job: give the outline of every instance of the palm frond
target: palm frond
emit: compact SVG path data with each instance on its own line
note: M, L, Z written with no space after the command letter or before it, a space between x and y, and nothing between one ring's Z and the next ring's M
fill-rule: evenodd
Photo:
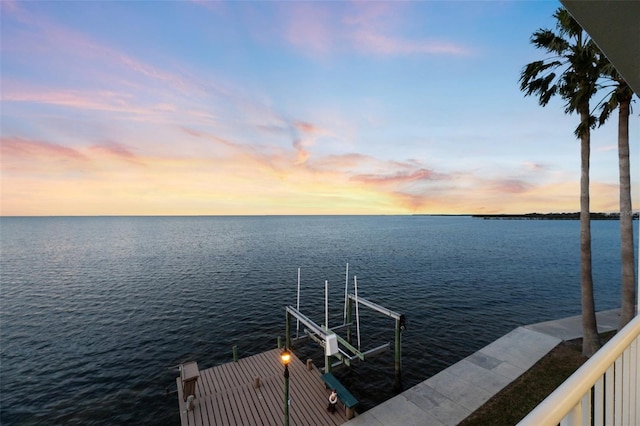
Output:
M578 23L572 16L565 8L559 7L554 14L554 18L556 18L557 22L557 28L561 35L566 35L572 38L579 38L583 31L582 27Z
M533 34L531 38L531 42L536 48L540 48L560 55L567 50L570 46L569 42L551 31L545 29L541 29Z
M574 135L578 138L585 134L590 130L595 128L597 124L597 120L596 117L590 114L585 120L582 120L575 130Z

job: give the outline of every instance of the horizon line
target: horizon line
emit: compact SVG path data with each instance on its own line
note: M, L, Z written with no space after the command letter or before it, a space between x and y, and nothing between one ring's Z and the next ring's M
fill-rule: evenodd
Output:
M386 214L379 213L365 214L360 213L356 214L325 214L321 213L315 214L311 213L303 214L201 214L118 214L92 215L0 215L0 218L77 218L85 217L87 218L122 217L300 217L325 216L329 217L350 216L420 216L446 216L455 217L478 216L516 216L539 215L561 215L580 214L579 210L569 212L539 212L517 213L408 213ZM591 211L591 215L608 215L621 214L617 211L611 212L597 212ZM631 211L634 216L640 214L640 210Z

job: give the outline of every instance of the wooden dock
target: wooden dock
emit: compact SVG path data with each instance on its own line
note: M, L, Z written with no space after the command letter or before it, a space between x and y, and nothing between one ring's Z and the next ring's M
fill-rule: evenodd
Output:
M181 378L177 377L178 399L182 426L237 425L267 425L282 426L284 417L284 367L280 360L281 349L276 349L211 368L199 371L196 388L194 408L189 411L183 398L183 388ZM290 377L290 396L289 417L291 426L314 425L320 426L341 425L347 421L344 408L339 402L336 414L328 413L326 409L330 391L326 389L321 377L321 372L314 366L310 371L303 362L293 355L289 365ZM254 387L257 376L260 378L260 387Z

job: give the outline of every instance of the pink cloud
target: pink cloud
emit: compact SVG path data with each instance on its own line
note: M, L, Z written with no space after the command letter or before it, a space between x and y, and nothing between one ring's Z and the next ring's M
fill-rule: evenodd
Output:
M2 170L23 173L31 171L45 172L54 175L63 176L70 172L84 174L91 171L96 171L100 168L110 163L122 166L124 161L130 165L143 165L142 159L129 150L126 146L115 142L105 142L87 147L72 148L48 141L29 139L18 137L10 137L1 139L2 165Z
M400 172L390 175L362 174L353 176L352 179L356 181L373 184L391 184L396 185L411 182L428 180L428 181L437 179L437 174L430 170L426 169L420 169L410 172Z
M304 2L306 3L291 3L287 5L289 8L289 21L286 29L285 38L293 45L317 54L325 55L330 52L335 43L334 37L336 33L336 29L332 27L332 22L330 13L326 5Z
M404 13L411 13L397 3L391 4L384 2L354 2L347 8L335 8L325 3L306 3L291 5L285 37L289 43L310 53L326 56L335 51L353 50L380 55L398 55L421 54L462 56L470 53L469 47L445 40L419 39L415 40L397 35L403 27Z
M526 169L533 171L540 171L548 169L548 166L539 163L525 162L524 165Z
M296 159L295 163L299 165L307 162L311 155L308 147L315 145L317 138L322 135L331 134L328 131L316 125L307 122L299 121L294 121L291 123L293 140L292 144L296 152Z
M94 40L83 33L61 25L44 15L35 13L19 4L14 2L15 6L8 8L13 18L23 24L28 30L27 36L6 43L11 45L13 50L21 50L27 55L49 55L55 51L55 55L50 60L51 65L60 63L67 71L73 62L79 59L100 65L92 69L82 68L82 74L86 77L91 77L92 83L96 80L95 76L99 75L110 83L120 80L123 72L133 72L133 74L153 80L162 85L169 84L174 87L195 93L199 90L187 79L139 60L121 51L100 43ZM120 68L119 72L103 73L103 69L109 69ZM126 84L133 84L130 78Z
M1 169L3 174L8 173L3 178L4 183L10 182L10 173L24 175L36 171L39 176L45 175L64 174L70 171L77 172L85 172L90 163L89 158L80 151L75 149L44 141L28 139L17 137L3 137L0 142L0 151L2 155Z
M188 127L182 126L180 126L180 130L189 135L198 138L202 138L206 136L206 134L205 133Z
M114 142L103 142L103 143L89 147L89 151L97 153L99 155L106 154L106 155L120 159L137 164L141 164L139 157L132 152L125 146L122 144Z
M441 55L465 55L469 53L468 48L451 42L431 40L413 40L398 35L399 29L403 28L404 22L404 15L412 12L396 4L392 4L384 2L376 3L363 2L356 4L356 13L345 18L344 22L348 25L349 31L348 37L356 49L363 52L384 55L434 54Z
M420 40L419 41L409 40L378 33L365 30L360 30L353 33L352 37L355 45L362 51L385 55L429 54L440 54L461 56L469 54L469 50L466 47L449 42Z
M209 132L197 130L189 127L183 126L179 126L180 130L189 135L194 137L203 139L208 140L225 147L231 148L240 151L244 151L247 147L224 138L220 137Z
M348 153L350 154L336 155L328 155L314 160L313 165L319 169L328 170L353 170L357 168L362 167L367 164L373 164L378 162L374 158L366 155L355 153Z
M18 2L15 0L3 0L0 4L0 9L2 9L5 13L9 12L14 13L19 10Z
M3 162L13 159L35 157L45 157L65 160L82 161L87 160L86 156L74 149L67 147L43 141L33 140L17 137L2 137L0 147L2 151Z
M29 86L13 81L3 81L3 90L0 96L3 102L12 103L28 103L46 105L62 108L56 114L64 116L67 112L63 109L73 109L84 113L88 111L97 111L109 114L114 114L118 119L142 122L163 123L177 119L177 116L180 112L177 106L168 102L158 102L150 103L144 96L121 91L117 89L113 90L52 89L38 86ZM183 114L192 119L202 121L195 112L192 116L188 111Z
M492 183L492 190L500 193L511 194L515 194L527 192L533 188L533 185L529 182L519 179L505 179L501 180L497 180Z
M312 134L313 133L322 133L323 131L321 128L310 123L298 121L297 120L294 124L297 129L303 132Z
M131 95L109 91L54 90L50 90L33 88L16 87L9 83L8 88L6 84L1 96L3 101L20 102L29 102L56 105L81 109L85 110L87 109L107 111L140 112L144 112L144 110L134 107L129 104L132 97Z

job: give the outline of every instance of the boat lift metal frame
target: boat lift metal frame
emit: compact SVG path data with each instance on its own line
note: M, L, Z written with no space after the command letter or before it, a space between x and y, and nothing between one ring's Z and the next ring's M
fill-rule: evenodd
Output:
M395 371L395 385L398 389L401 385L401 372L402 368L401 357L402 353L401 340L402 332L407 329L406 318L404 315L391 310L361 297L357 296L357 286L356 289L356 294L350 293L347 298L346 318L345 323L347 324L351 323L352 302L355 302L357 311L357 305L361 304L367 307L394 319L395 321L395 342L394 349L395 355L394 359ZM351 342L351 328L347 327L347 341Z
M389 343L385 344L364 352L352 345L352 336L351 328L353 324L352 319L352 306L355 301L357 311L360 304L395 319L395 386L399 388L401 379L401 334L406 328L406 321L404 315L398 313L361 297L357 296L357 286L355 294L348 294L345 299L346 303L345 312L345 323L333 329L320 326L292 306L286 306L286 325L285 344L287 348L291 346L291 320L292 316L307 327L306 335L317 343L325 348L325 372L330 372L332 365L330 360L331 356L336 357L340 363L350 366L352 361L356 359L365 360L366 356L378 353L389 348ZM340 337L334 330L347 328L347 339ZM342 345L345 349L340 348L338 344ZM358 328L358 341L359 339L359 326Z

